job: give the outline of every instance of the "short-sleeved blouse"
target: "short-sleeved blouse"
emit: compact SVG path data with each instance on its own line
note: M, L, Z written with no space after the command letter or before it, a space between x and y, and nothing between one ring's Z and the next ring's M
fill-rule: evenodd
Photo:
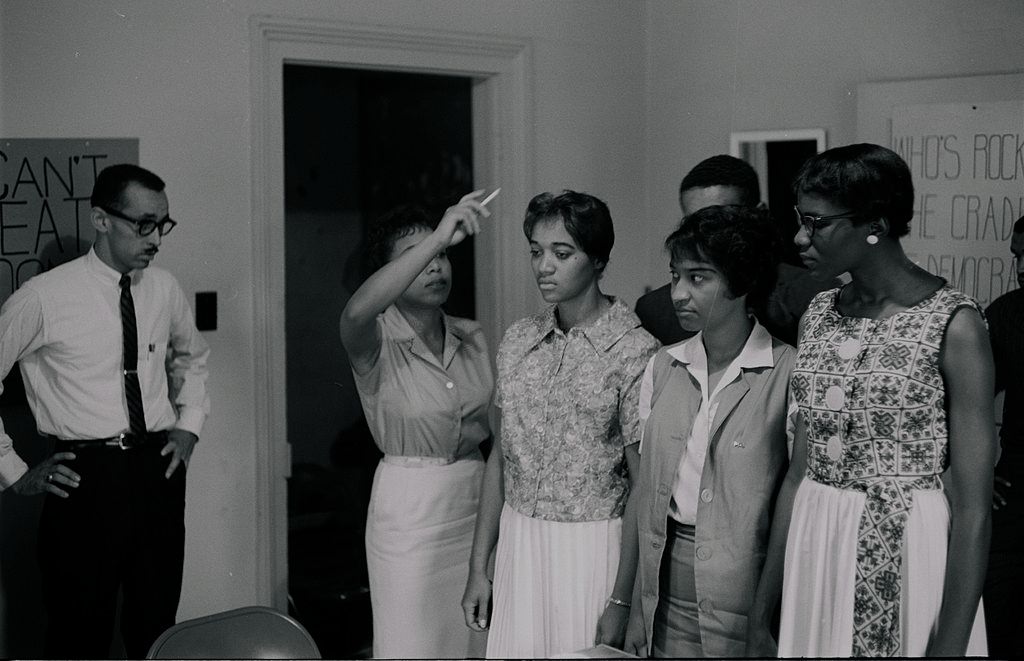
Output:
M623 447L640 441L638 406L640 380L647 362L659 347L658 341L640 327L640 321L625 304L613 298L611 307L592 324L563 332L557 325L554 306L536 315L519 320L506 331L497 355L498 379L496 402L502 412L502 441L506 504L524 515L540 519L565 522L606 520L622 516L628 487Z
M488 413L493 387L493 376L487 347L481 328L475 321L444 315L445 337L443 356L440 361L422 341L396 307L392 305L377 318L381 341L380 353L372 366L364 375L353 370L356 385L369 428L379 449L387 455L442 458L451 461L471 453L490 435Z

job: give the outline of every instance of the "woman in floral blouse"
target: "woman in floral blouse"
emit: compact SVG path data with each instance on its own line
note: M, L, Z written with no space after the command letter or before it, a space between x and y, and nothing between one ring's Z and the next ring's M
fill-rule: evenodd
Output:
M623 559L624 571L618 572L623 516L631 479L638 465L638 388L645 365L659 346L625 304L600 292L599 281L614 243L614 230L606 204L591 195L567 191L557 195L542 193L529 202L523 229L529 242L533 271L543 299L552 305L542 312L514 323L506 332L497 356L498 380L495 399L502 423L486 471L463 606L468 627L477 630L489 629L488 657L547 657L621 639L628 613L636 559ZM487 564L497 543L493 589L487 577Z
M748 621L748 655L761 656L773 652L768 623L781 591L782 611L778 652L786 657L952 656L986 654L980 602L987 557L995 453L992 356L978 303L909 260L898 239L908 233L914 207L913 183L908 165L893 151L870 143L833 148L806 161L795 183L800 230L794 238L809 269L828 277L849 271L851 283L816 295L802 319L790 391L799 409L792 462L779 496L766 563Z

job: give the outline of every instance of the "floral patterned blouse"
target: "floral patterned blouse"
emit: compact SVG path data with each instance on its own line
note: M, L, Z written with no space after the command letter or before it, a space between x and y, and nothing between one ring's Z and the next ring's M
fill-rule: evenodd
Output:
M524 515L540 519L563 522L606 520L622 516L628 489L624 447L640 440L638 404L640 382L647 362L659 347L658 341L640 327L640 321L626 305L612 297L612 307L592 324L563 332L557 325L554 306L539 314L519 320L507 330L498 351L496 403L502 410L502 442L506 503Z

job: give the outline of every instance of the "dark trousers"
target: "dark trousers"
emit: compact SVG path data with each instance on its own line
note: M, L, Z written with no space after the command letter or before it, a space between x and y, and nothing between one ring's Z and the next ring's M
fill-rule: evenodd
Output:
M1024 638L1021 599L1024 594L1024 452L1002 457L996 473L1010 480L1012 487L995 486L1007 500L1007 504L992 513L992 534L989 561L983 597L989 653L994 658L1018 658L1024 655Z
M183 574L185 469L181 464L169 480L163 477L170 457L160 455L160 447L156 444L127 450L104 448L75 450L77 458L68 464L82 477L80 486L65 499L48 494L40 523L38 553L43 583L43 599L48 615L45 651L48 658L109 658L119 589L122 593L121 632L128 658L144 658L154 640L175 621Z

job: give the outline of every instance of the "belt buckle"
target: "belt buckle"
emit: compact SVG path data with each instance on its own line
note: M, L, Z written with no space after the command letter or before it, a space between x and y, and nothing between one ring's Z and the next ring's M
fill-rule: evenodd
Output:
M117 447L123 451L128 449L132 446L126 444L126 440L127 440L130 434L123 432L117 436L116 443Z

